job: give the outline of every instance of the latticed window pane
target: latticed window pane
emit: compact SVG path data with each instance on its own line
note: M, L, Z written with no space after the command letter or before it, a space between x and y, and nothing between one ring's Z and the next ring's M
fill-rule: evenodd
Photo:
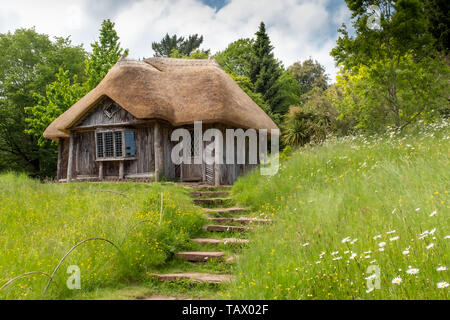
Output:
M103 140L103 135L102 133L98 133L96 134L97 142L97 157L99 158L103 158L104 156L103 147L104 149Z
M122 131L114 132L115 152L116 152L115 156L117 157L121 157L123 156L122 145L123 147L122 138Z
M105 153L105 157L110 158L114 157L114 151L113 136L113 132L106 132L104 133Z

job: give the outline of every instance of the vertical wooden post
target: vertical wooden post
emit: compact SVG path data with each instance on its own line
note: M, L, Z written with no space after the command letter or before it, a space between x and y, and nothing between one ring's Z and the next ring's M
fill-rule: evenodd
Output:
M62 162L62 156L63 142L64 140L60 138L58 140L58 152L57 169L57 180L58 182L61 178L62 180L62 166L61 168Z
M122 180L124 179L124 161L120 161L119 164L119 179Z
M154 130L154 148L155 162L155 180L156 182L160 181L160 178L164 168L163 167L163 155L161 133L161 128L159 123L155 121Z
M103 165L103 161L99 161L99 179L101 182L104 178L104 172Z
M72 176L73 158L73 154L74 140L74 136L73 132L70 132L69 145L69 153L67 171L67 182L69 182L72 180Z
M220 186L220 164L216 163L214 163L214 176L215 186Z

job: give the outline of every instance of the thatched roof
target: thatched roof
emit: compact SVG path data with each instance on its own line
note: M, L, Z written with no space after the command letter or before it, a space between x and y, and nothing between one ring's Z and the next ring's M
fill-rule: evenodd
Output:
M44 133L44 137L52 139L68 137L70 128L76 124L105 97L109 97L135 117L139 119L162 119L168 121L174 126L189 124L200 120L206 123L220 123L241 128L268 129L277 129L276 125L262 110L218 65L214 60L196 60L161 58L152 58L141 61L122 59L112 68L98 86L91 91L50 124Z

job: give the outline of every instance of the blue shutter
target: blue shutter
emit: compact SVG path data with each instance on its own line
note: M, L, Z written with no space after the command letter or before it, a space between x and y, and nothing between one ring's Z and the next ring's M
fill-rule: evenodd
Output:
M125 131L125 143L126 157L134 157L136 154L135 131Z

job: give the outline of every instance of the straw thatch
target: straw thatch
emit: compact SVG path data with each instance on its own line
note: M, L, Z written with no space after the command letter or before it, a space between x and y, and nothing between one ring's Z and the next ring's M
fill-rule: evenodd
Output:
M206 123L222 123L233 127L261 129L277 129L275 123L252 100L217 64L214 60L196 60L161 58L151 58L143 61L139 61L122 59L112 68L96 88L91 91L55 120L50 125L44 132L44 137L52 139L68 137L70 128L77 124L80 120L106 96L113 100L135 117L139 119L162 119L168 121L174 126L189 124L200 120Z

